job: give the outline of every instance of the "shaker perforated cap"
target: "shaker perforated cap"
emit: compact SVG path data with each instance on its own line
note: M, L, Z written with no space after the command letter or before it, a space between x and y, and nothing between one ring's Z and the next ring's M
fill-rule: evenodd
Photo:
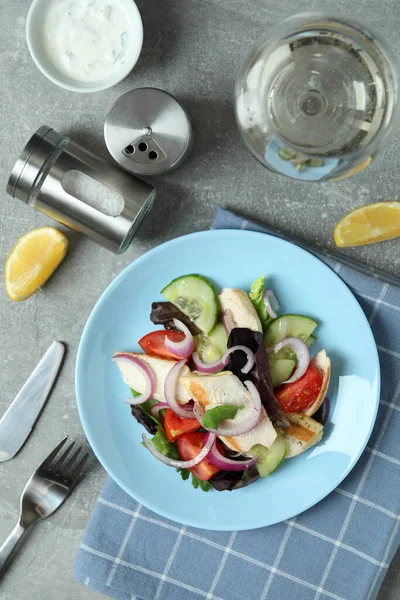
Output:
M192 143L192 125L188 114L184 108L175 98L165 91L155 88L139 88L126 93L116 100L107 114L104 127L105 142L110 153L119 165L128 171L140 175L156 175L164 173L176 168L183 162L190 152Z

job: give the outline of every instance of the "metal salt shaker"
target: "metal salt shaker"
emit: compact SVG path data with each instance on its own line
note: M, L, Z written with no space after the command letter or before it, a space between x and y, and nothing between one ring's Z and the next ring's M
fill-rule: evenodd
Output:
M67 137L61 135L49 127L43 125L33 135L23 150L12 171L7 186L7 193L24 202L73 230L86 235L99 244L115 253L122 253L127 249L140 225L152 206L156 192L150 185L99 158ZM100 210L97 205L90 204L85 197L92 187L94 195L99 194L99 188L105 197L110 195L118 197L119 206L116 211Z

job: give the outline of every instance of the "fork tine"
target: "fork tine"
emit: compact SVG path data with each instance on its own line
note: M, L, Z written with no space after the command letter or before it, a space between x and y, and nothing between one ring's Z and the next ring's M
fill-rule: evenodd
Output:
M85 465L89 456L89 452L82 457L82 458L79 463L73 470L71 474L72 483L75 484Z
M52 473L58 473L63 469L64 465L67 461L66 460L71 450L75 444L74 440L57 461L51 468Z
M68 438L68 436L66 436L57 446L48 456L43 462L40 466L39 469L49 469L52 462L60 450L64 445Z
M66 465L63 465L62 471L60 473L63 478L66 479L69 477L70 473L72 470L78 456L82 449L80 446L72 456Z

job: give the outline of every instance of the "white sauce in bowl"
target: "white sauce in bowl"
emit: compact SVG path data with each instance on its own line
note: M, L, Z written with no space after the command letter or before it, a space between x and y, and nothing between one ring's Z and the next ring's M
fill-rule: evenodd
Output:
M41 36L43 49L48 59L58 72L76 81L83 82L94 82L106 79L116 72L123 65L132 36L130 21L127 14L119 0L49 0L44 13Z

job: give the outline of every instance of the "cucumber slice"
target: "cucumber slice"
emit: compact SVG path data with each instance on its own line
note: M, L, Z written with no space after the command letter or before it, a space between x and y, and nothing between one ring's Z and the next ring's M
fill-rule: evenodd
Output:
M248 454L259 457L256 465L255 465L261 477L266 477L276 470L285 457L287 452L287 445L286 441L281 433L278 433L278 436L275 440L270 449L260 444L257 444L251 448Z
M170 302L176 306L195 323L200 330L207 334L212 331L217 322L219 307L217 295L211 283L205 278L197 274L190 274L175 279L168 285L161 292Z
M278 386L288 379L289 379L294 369L296 364L295 360L287 359L280 359L276 360L270 361L270 366L273 388Z
M276 353L272 353L268 355L271 372L273 387L276 387L288 379L291 375L296 364L297 360L296 354L290 346L285 346ZM306 339L304 340L307 346L311 347L316 338L312 334Z
M212 330L208 336L209 342L215 346L218 350L221 356L226 352L227 348L228 339L228 335L225 328L222 323L216 325L214 329Z
M278 352L269 354L268 357L270 363L278 360L285 359L289 359L297 362L297 357L295 352L292 347L288 346L284 346L286 347L281 348ZM315 336L311 335L305 340L304 339L305 344L310 348L316 339Z
M296 155L296 153L292 151L283 148L279 148L278 153L279 156L284 160L289 160L293 159Z
M317 338L313 335L311 335L305 340L304 340L307 346L310 348L316 339Z
M308 339L319 324L311 318L300 315L295 315L289 314L287 315L283 315L272 321L265 335L264 341L267 348L273 346L278 342L287 337L295 337L304 341Z
M280 360L290 360L295 362L297 361L297 357L295 352L292 347L288 346L284 346L286 347L281 348L278 352L269 354L268 357L270 364Z
M209 335L201 334L195 337L196 348L201 360L207 364L211 364L217 362L227 350L228 335L226 332L225 327L221 324L217 324L213 330L211 331Z

